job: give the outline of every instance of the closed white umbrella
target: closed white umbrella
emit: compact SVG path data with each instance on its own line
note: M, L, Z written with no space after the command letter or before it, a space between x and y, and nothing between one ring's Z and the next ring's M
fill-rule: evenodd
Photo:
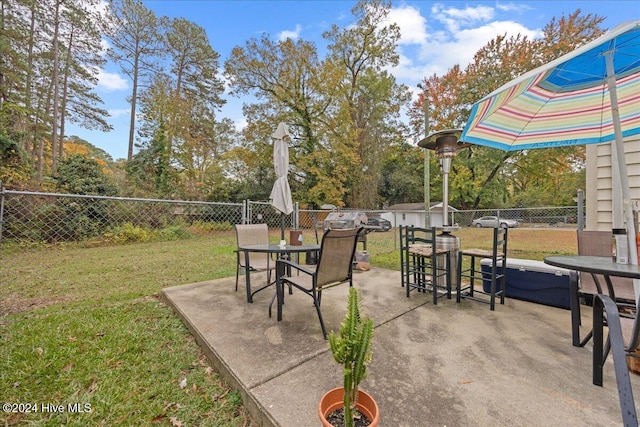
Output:
M277 177L270 195L270 201L273 207L281 213L281 240L284 240L284 216L293 213L293 205L291 192L287 177L289 162L289 156L288 143L291 137L286 124L281 121L276 130L272 136L274 139L273 159L275 172Z

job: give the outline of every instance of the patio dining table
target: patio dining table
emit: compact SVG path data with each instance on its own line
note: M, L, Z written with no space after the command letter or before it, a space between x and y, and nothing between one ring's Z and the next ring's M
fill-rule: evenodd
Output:
M611 257L576 255L570 256L550 256L543 259L545 263L551 265L572 270L601 275L605 278L606 283L609 290L615 290L610 279L611 276L631 278L634 279L640 279L640 266L629 264L620 264L614 261Z
M610 302L613 304L615 288L611 280L611 276L635 279L640 279L640 266L629 264L619 264L610 257L575 255L577 256L551 256L544 259L545 263L554 266L587 273L603 275L609 291L609 296L602 297L605 301L611 296ZM612 343L611 349L617 382L621 411L625 425L638 425L638 423L626 358L626 351L623 344L617 346ZM602 305L594 300L594 339L593 362L593 384L602 386L602 369L605 359L602 349L603 349L602 327L596 328L596 322L602 322ZM623 343L621 330L619 322L609 322L610 334L616 333L619 337L614 341ZM576 298L572 294L570 298Z
M250 245L241 245L238 247L238 251L243 251L245 258L245 265L250 265L249 260L249 254L252 252L274 254L279 258L289 257L292 254L298 254L304 252L312 252L319 251L320 245L315 244L313 245L297 245L261 244L254 244ZM253 302L253 295L262 290L274 284L275 284L275 279L264 286L252 292L250 282L250 273L249 269L245 269L247 301L249 303Z

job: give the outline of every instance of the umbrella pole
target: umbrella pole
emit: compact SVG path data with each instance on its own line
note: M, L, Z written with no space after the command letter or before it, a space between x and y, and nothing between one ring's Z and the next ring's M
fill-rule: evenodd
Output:
M613 197L614 203L612 207L613 212L617 207L620 212L624 212L626 223L628 246L629 250L630 264L638 265L638 256L636 240L636 228L631 204L631 200L621 126L620 121L615 74L613 64L613 51L605 52L605 56L607 71L607 83L610 96L612 115L615 137L615 141L614 145L611 149L612 167L612 183L616 181L613 177L617 173L617 179L620 185L622 194L617 197ZM640 295L640 281L634 278L634 288L636 301ZM619 168L613 168L616 163ZM617 224L612 224L616 228ZM612 194L614 194L612 185Z
M285 239L285 216L282 212L280 215L281 222L280 227L281 225L281 241L284 241Z

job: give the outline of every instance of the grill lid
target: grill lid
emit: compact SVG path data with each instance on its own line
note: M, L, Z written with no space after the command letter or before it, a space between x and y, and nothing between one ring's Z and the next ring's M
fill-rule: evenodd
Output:
M359 211L335 211L328 214L325 220L325 224L326 228L332 229L355 228L366 225L368 220L366 213Z

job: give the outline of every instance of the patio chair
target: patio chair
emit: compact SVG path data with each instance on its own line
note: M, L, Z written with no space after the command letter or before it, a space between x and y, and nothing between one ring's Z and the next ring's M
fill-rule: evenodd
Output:
M399 229L401 245L400 249L401 263L401 283L406 291L406 296L410 297L411 291L423 292L432 291L433 303L437 304L438 299L445 295L451 300L451 258L449 249L438 249L436 243L436 227L425 228L410 226L400 226Z
M348 282L350 287L353 286L352 277L353 263L358 237L363 228L351 228L349 229L329 229L323 234L316 269L312 270L292 261L281 259L277 259L277 280L281 281L280 290L286 284L301 290L312 298L315 306L324 338L328 337L321 311L322 291L331 287ZM289 274L285 275L285 270L289 270ZM277 311L281 313L281 306ZM285 294L282 290L282 299Z
M504 304L506 292L506 268L508 232L508 228L504 227L493 228L492 250L488 250L472 248L468 249L460 250L458 254L458 274L456 294L456 301L460 302L463 298L490 304L490 311L495 309L496 296L500 298L500 304ZM483 271L480 265L475 264L477 258L487 258L491 260L490 271ZM466 270L462 268L464 256L468 257L470 264ZM469 284L462 288L462 278L469 279ZM476 280L478 285L482 285L482 288L475 288ZM488 291L484 286L488 284Z
M593 330L589 331L583 338L580 337L581 315L581 304L592 306L595 294L605 294L609 296L621 307L633 307L635 298L632 278L611 277L611 282L615 291L610 290L603 281L601 282L597 275L586 273L570 272L570 301L572 328L572 342L574 346L581 347L587 344L592 337ZM601 256L611 257L611 233L607 231L591 231L577 230L578 255ZM623 309L623 313L627 313L629 309Z
M261 253L253 252L249 253L249 266L245 265L245 255L242 251L236 250L237 258L236 281L235 291L238 291L238 286L240 270L252 272L267 271L267 284L253 292L251 290L251 284L247 282L247 300L251 302L253 294L263 289L271 284L271 272L275 267L275 262L272 261L268 253ZM244 225L235 225L238 248L242 245L263 244L269 244L268 224L246 224Z

